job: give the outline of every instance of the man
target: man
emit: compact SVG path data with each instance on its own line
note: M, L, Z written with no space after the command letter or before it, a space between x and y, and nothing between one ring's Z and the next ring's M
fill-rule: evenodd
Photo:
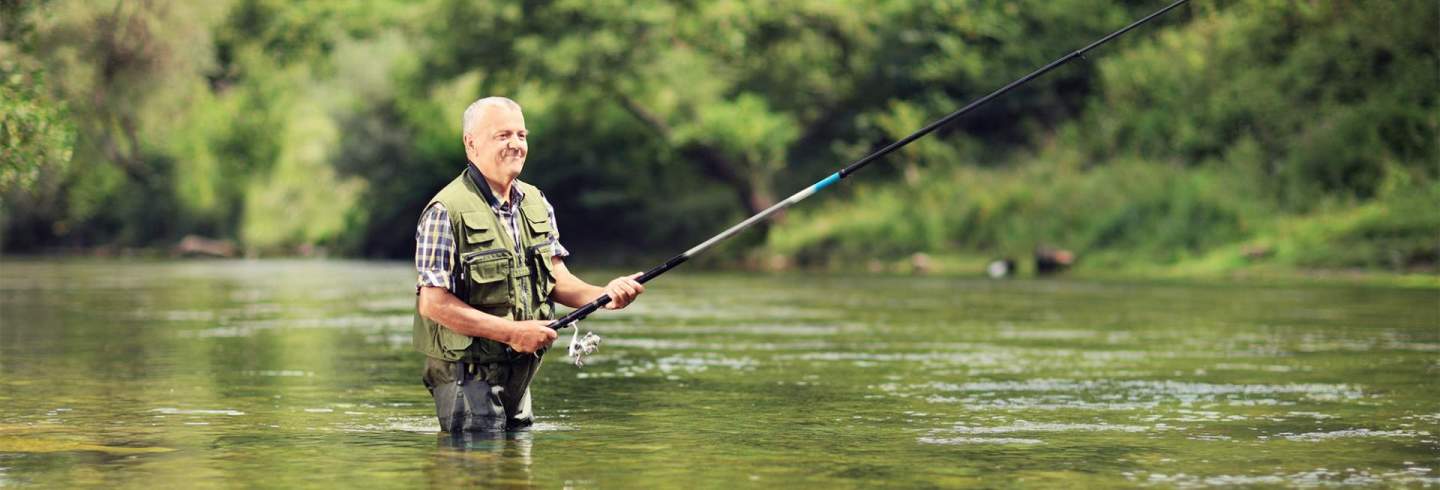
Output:
M469 166L429 201L416 230L417 312L414 321L414 345L427 356L423 380L434 398L441 428L448 432L513 430L531 425L533 417L528 387L539 367L543 353L558 334L547 326L554 317L553 301L575 308L606 294L612 299L607 309L622 309L645 290L632 276L613 279L603 288L586 283L572 274L563 263L568 251L560 244L553 209L538 188L518 180L528 153L528 136L519 104L504 97L487 97L472 103L463 114L462 138Z

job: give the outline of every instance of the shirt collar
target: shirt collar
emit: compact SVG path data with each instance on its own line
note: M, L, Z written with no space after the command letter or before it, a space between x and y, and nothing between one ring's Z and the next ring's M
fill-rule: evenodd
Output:
M492 190L484 176L478 170L473 164L467 163L465 172L475 186L479 188L481 193L489 205L493 208L500 209L503 205L494 195ZM511 187L509 203L512 206L519 204L524 197L524 193L520 190L518 186L512 183Z

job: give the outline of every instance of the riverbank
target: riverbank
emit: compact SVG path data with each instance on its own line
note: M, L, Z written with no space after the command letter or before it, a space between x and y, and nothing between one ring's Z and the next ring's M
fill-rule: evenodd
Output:
M1072 268L1049 276L1037 275L1034 263L1016 260L1016 268L999 280L1056 278L1063 279L1109 281L1139 281L1256 284L1284 286L1319 285L1347 285L1428 289L1440 289L1440 273L1433 271L1396 272L1381 270L1326 268L1303 268L1275 265L1256 265L1224 269L1212 269L1189 263L1174 265L1139 264L1123 268L1111 268L1087 264L1082 257ZM987 277L987 267L996 261L995 257L958 253L935 254L924 254L920 260L927 264L922 268L916 266L916 256L892 260L835 261L824 265L794 266L781 258L773 258L769 261L752 261L734 268L772 272L813 271L849 274L867 274L881 276Z
M1263 178L1242 166L1188 167L1136 159L1087 169L1082 161L1056 153L1002 168L929 169L911 184L889 186L857 182L851 196L792 211L783 225L773 228L761 256L782 257L802 268L907 272L917 269L944 274L982 274L991 260L1009 258L1021 265L1021 275L1034 273L1031 255L1040 247L1069 250L1076 259L1068 273L1089 277L1175 278L1347 282L1436 287L1440 252L1440 183L1397 169L1387 175L1379 193L1366 200L1330 198L1295 207L1285 205L1259 186Z
M1089 265L1082 257L1073 267L1051 277L1055 279L1136 282L1190 282L1202 284L1235 284L1289 286L1309 285L1387 287L1414 289L1440 289L1440 272L1398 272L1358 269L1311 269L1269 265L1258 265L1221 270L1189 265L1163 266L1150 264L1118 269ZM700 259L687 264L673 274L684 274L685 270L701 270L709 272L758 273L769 274L826 273L883 277L922 276L965 278L987 277L986 269L995 258L972 254L951 253L924 256L925 267L917 269L915 256L892 260L835 261L825 265L798 266L783 257L737 261ZM44 254L0 255L0 264L49 260L115 262L176 260L164 250L139 248L91 250L73 249L54 250ZM654 258L647 261L628 260L623 262L580 262L571 267L586 277L588 272L603 270L605 274L644 270L664 259ZM268 262L273 261L322 262L330 261L383 262L407 262L402 259L375 260L329 256L296 256L234 258L195 257L181 260L207 261L211 260ZM997 280L1022 280L1037 279L1034 264L1028 261L1016 261L1016 268L1006 277Z

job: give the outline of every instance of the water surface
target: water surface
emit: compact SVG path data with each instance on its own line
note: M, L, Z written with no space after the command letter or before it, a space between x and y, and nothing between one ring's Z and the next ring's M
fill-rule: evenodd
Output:
M116 262L7 259L0 263L0 486L207 487L249 486L382 487L834 487L1071 486L1440 486L1440 291L1325 286L1247 287L1238 285L710 273L679 269L654 282L639 302L623 312L600 312L581 327L606 337L600 352L581 370L566 363L562 350L551 353L534 386L539 424L529 432L457 441L438 435L428 394L419 383L421 358L409 348L414 274L405 263L285 261ZM590 272L596 282L613 274Z

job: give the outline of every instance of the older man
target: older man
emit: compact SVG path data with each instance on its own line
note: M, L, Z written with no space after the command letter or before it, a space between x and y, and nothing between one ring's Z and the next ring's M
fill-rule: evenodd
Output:
M427 356L423 380L433 396L442 430L449 432L510 430L529 426L533 418L528 387L540 365L542 355L558 334L547 326L554 317L554 301L576 308L604 294L611 296L610 309L623 308L645 290L632 276L615 278L602 288L582 281L566 269L553 209L538 188L518 180L528 153L527 131L519 104L504 97L488 97L472 103L463 114L462 139L469 164L461 174L434 196L425 209L416 230L417 312L414 322L414 346Z

